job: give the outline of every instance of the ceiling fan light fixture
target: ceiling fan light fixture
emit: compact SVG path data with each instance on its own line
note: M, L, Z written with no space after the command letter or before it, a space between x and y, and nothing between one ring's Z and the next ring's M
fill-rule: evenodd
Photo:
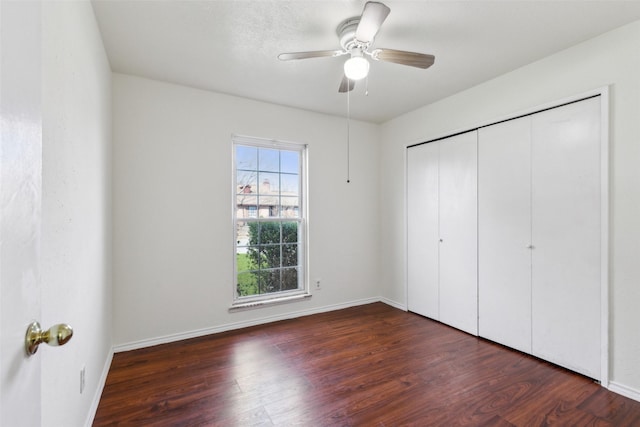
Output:
M361 52L359 52L359 55L354 52L351 57L344 64L344 72L347 78L351 80L360 80L364 78L368 75L369 69L369 63L366 58L363 57Z
M362 14L358 17L351 17L341 22L336 29L342 50L329 50L282 53L277 57L283 61L312 58L331 57L350 55L349 59L344 62L344 74L337 92L342 93L350 92L355 86L355 82L368 76L370 64L366 56L370 56L373 60L409 66L424 69L428 68L434 64L435 56L414 52L382 48L372 49L375 38L390 12L390 8L378 1L366 1Z

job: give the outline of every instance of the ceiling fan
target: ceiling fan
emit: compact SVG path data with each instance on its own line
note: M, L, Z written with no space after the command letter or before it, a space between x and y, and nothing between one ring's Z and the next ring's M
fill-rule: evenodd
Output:
M368 1L365 5L361 16L347 19L336 28L342 50L332 50L282 53L278 57L282 61L323 57L336 57L346 55L351 55L344 65L344 75L338 91L342 93L353 90L356 81L368 76L369 64L365 55L375 60L400 64L425 69L434 64L435 59L433 55L382 48L369 50L378 31L390 12L389 7L379 2Z

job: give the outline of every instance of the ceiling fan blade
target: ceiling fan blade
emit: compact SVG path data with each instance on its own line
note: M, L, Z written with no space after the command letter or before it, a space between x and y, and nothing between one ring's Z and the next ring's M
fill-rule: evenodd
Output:
M371 57L376 60L400 64L425 69L434 64L435 58L433 55L389 49L376 49L371 52Z
M362 43L369 43L372 41L390 12L390 9L385 5L383 3L370 1L365 4L363 12L361 16L360 21L356 30L355 38Z
M341 83L339 87L339 93L345 93L354 89L355 85L355 81L347 78L344 74Z
M341 50L325 50L323 51L311 51L303 52L281 53L277 58L283 61L292 60L313 58L324 57L334 57L343 55L349 53Z

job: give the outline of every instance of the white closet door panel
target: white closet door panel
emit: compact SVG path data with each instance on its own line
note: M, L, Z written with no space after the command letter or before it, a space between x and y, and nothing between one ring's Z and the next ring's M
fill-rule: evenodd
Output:
M479 335L527 353L531 353L531 250L528 246L531 242L531 155L531 117L525 117L480 129L478 145L478 238L479 258L478 275Z
M600 184L600 99L595 98L537 114L532 117L532 221L533 239L532 264L533 354L596 379L600 378L600 264Z
M477 132L473 131L440 141L440 180L439 185L440 207L440 321L477 336Z
M438 305L439 296L438 291L438 245L439 233L438 226L438 142L408 148L407 152L408 158L407 195L408 235L408 310L438 320L439 316Z

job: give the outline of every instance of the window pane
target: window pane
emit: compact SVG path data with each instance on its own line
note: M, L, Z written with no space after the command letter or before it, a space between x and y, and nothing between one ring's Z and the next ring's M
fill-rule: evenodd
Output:
M259 243L259 232L260 224L261 223L252 221L253 222L248 222L249 231L248 229L249 237L249 244L252 245L258 245Z
M266 195L279 194L280 188L280 183L279 174L275 173L261 172L260 171L259 176L260 183L259 190L260 195Z
M279 213L279 196L260 196L259 202L260 204L260 218L278 217Z
M237 186L236 191L237 194L255 194L258 192L257 179L257 171L237 171L236 178L236 182Z
M242 252L238 251L236 254L236 261L237 265L236 265L238 273L251 271L257 269L257 266L252 258L248 253L246 246Z
M281 291L280 274L280 268L275 270L265 271L264 278L263 287L264 285L263 291L264 293L277 292Z
M283 235L282 239L283 243L294 243L298 242L298 222L282 222L282 233Z
M299 206L298 208L299 200L297 197L287 197L283 196L280 200L281 204L281 208L280 213L281 217L286 218L295 218L299 217Z
M299 175L287 174L281 174L280 176L282 193L283 195L298 196L299 194Z
M282 266L287 267L298 266L298 244L286 244L282 246Z
M282 272L282 290L294 290L299 288L298 281L298 268L286 268L281 270Z
M246 249L247 260L246 261L246 266L251 269L260 270L258 269L264 268L265 260L260 246L248 246Z
M280 156L281 154L281 164L280 171L284 173L290 173L299 174L299 158L300 156L299 152L291 151L286 151L282 150Z
M277 244L281 243L280 222L260 222L260 244L264 245L269 244Z
M259 176L260 182L260 186L259 190L260 194L260 218L279 217L279 175L275 173L268 173L260 172Z
M247 253L247 250L246 246L249 245L249 225L243 221L239 221L236 225L236 253ZM237 271L241 271L240 269Z
M243 206L257 206L258 198L256 194L237 194L236 197L236 203L238 208L242 207Z
M237 292L238 296L247 296L259 294L258 280L258 276L257 272L238 272L237 288Z
M259 151L259 161L258 165L260 171L278 172L280 168L279 167L279 150L260 148Z
M281 267L281 245L267 245L263 246L260 246L260 254L262 263L260 267L263 268L268 268L268 269Z
M257 196L236 195L236 215L238 219L247 218L253 218L257 217ZM251 213L255 214L252 217Z
M238 169L257 170L258 166L258 149L255 147L241 146L243 145L236 145L236 168Z

